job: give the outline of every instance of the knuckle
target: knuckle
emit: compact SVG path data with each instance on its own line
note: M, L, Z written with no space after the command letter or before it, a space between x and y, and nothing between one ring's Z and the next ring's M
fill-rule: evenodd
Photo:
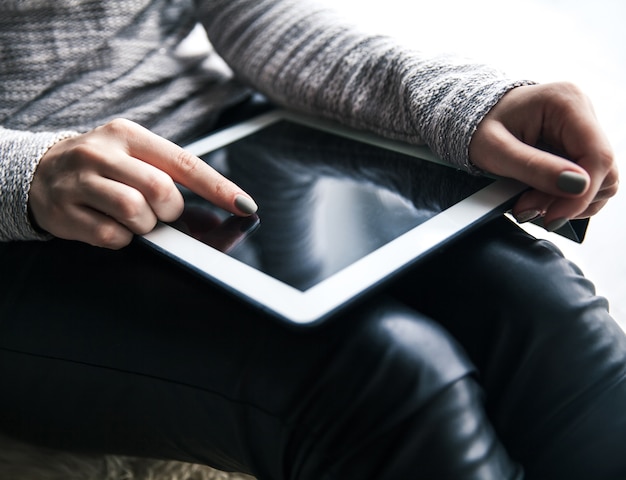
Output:
M593 203L589 205L587 209L580 215L576 218L587 218L595 215L600 212L601 209L606 205L608 201L606 200L602 200Z
M93 233L93 244L96 246L112 249L119 249L129 244L132 238L132 234L124 232L120 227L112 223L100 223L95 229Z
M157 223L157 221L156 217L152 217L152 218L141 223L137 225L135 229L134 228L134 233L138 234L139 235L143 235L148 233L154 229Z
M169 175L159 170L155 170L149 173L148 173L145 179L144 194L148 199L159 202L165 202L169 200L172 195L172 189L175 189L174 183Z
M609 177L614 184L619 185L620 181L620 176L619 171L617 167L616 167L612 169L609 175Z
M71 168L75 168L86 164L90 164L98 161L101 157L101 150L96 143L91 138L86 138L83 142L77 143L68 149L65 159L67 166Z
M182 196L178 190L174 188L171 197L168 198L167 202L163 203L161 207L155 210L159 219L163 221L168 222L176 220L183 213L184 205L184 201Z
M200 161L198 158L186 150L182 149L178 154L175 159L175 165L180 172L184 175L192 175L197 168Z
M613 168L615 160L613 152L608 148L597 151L597 161L600 166L609 172L608 176L615 176L615 180L616 178L617 172L615 168Z
M144 210L144 205L145 201L141 193L134 189L126 192L117 198L117 207L122 220L133 222L140 218Z
M565 81L551 84L547 84L544 93L554 101L553 105L559 115L566 117L573 112L578 112L581 107L587 110L593 111L592 103L586 94L576 84Z
M164 221L173 221L181 215L184 207L184 201L182 196L171 177L165 173L157 170L151 174L146 180L146 184L143 192L145 197L155 213L157 214L158 218Z
M174 191L169 203L171 211L171 215L162 219L165 221L173 221L182 215L184 208L184 200L182 196L178 190L174 188Z
M214 192L217 198L220 198L227 194L228 190L229 190L230 182L223 177L219 177L221 178L216 179L214 185Z
M127 119L123 118L115 118L102 126L100 128L109 134L116 135L126 135L136 127L135 123Z
M619 188L619 182L617 179L616 181L612 183L605 189L604 189L606 197L611 197L615 196L618 192Z
M529 174L533 182L539 184L544 184L547 180L545 171L542 167L546 164L545 153L537 148L532 150L518 160L521 168Z
M561 87L561 89L573 95L580 96L585 96L581 89L578 86L578 85L569 81L564 81L560 83Z
M587 97L585 93L575 84L571 82L567 81L563 81L553 85L555 94L567 101L574 99L587 101Z

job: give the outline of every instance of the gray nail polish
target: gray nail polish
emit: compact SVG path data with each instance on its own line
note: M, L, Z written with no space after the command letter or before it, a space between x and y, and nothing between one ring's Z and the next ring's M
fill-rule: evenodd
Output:
M250 198L243 195L238 195L235 199L235 206L243 213L248 214L252 214L256 212L258 208L257 204Z
M579 194L583 192L587 186L587 179L585 176L575 172L569 171L565 171L560 174L557 181L557 185L560 190L566 193L573 194Z
M568 222L568 218L560 218L553 220L545 225L545 229L550 232L554 232L562 227Z
M532 209L521 212L515 216L516 221L521 224L529 222L541 216L541 211L539 210Z

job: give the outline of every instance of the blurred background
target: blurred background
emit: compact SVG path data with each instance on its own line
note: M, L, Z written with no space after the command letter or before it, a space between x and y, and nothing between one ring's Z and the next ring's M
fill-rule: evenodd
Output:
M422 51L456 53L496 67L513 77L544 82L568 80L578 84L592 99L598 116L614 148L622 176L626 178L626 30L626 3L621 0L537 0L476 0L469 2L462 0L412 1L402 0L325 0L329 4L369 30L393 35L404 43ZM580 245L530 225L527 229L534 235L554 241L596 285L598 293L609 298L613 315L626 330L626 186L592 221L584 243Z

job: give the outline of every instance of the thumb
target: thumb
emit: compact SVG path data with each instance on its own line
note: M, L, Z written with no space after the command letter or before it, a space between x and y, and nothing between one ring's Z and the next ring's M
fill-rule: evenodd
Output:
M499 122L494 121L483 132L489 131L490 135L483 135L472 147L472 160L477 166L496 175L513 178L529 186L531 190L520 197L513 210L513 214L521 221L527 221L539 215L546 215L546 225L557 219L553 218L557 213L549 210L556 200L562 199L566 202L559 201L558 218L572 218L583 211L588 202L585 197L590 185L590 176L584 168L558 155L527 144L520 140L510 132Z
M574 198L584 195L590 185L590 178L585 169L569 160L553 153L527 144L520 140L510 132L502 124L498 123L493 126L492 139L481 149L474 149L474 158L482 157L479 161L473 160L480 167L496 175L514 178L541 192L556 196Z

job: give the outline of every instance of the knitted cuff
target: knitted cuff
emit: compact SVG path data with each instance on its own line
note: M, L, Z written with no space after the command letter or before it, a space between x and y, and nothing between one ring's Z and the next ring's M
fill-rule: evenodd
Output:
M70 131L37 133L0 128L0 241L25 240L45 240L51 238L49 234L38 232L29 221L28 202L31 183L36 169L41 158L52 145L59 141L78 134Z
M516 87L533 84L534 82L523 80L499 79L491 78L487 75L477 75L451 89L443 102L440 103L441 110L435 112L432 118L436 119L431 129L427 129L426 140L430 147L442 160L470 173L475 174L480 174L484 172L474 165L469 158L469 144L478 126L487 114L507 92Z

